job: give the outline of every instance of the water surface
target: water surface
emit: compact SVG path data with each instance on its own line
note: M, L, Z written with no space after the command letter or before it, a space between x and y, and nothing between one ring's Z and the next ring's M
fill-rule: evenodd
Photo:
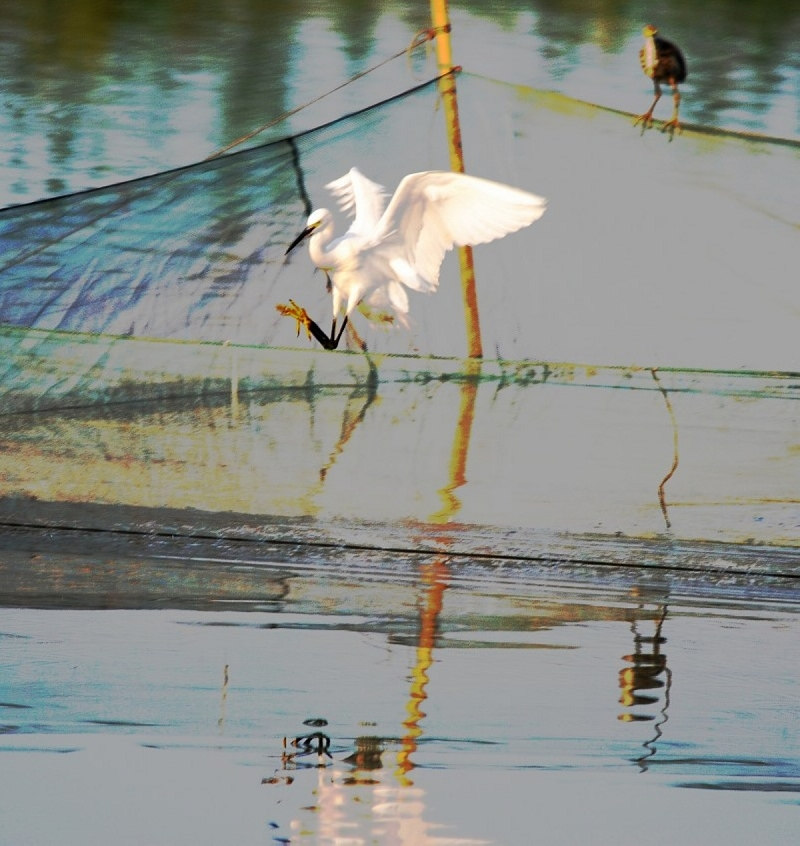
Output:
M0 130L5 140L0 165L0 205L21 202L137 176L196 161L403 50L419 30L429 25L430 9L428 2L370 4L320 2L290 5L262 0L142 3L78 0L68 3L16 2L0 2L3 22L0 70L3 82ZM690 70L682 105L686 120L703 125L747 130L796 139L800 134L800 14L795 3L674 2L653 21L654 9L640 0L621 9L589 3L511 0L492 2L451 2L454 60L470 72L566 94L633 113L645 111L652 91L637 62L643 24L652 21L685 50ZM436 72L432 61L419 58L409 63L404 59L343 92L321 116L335 118L355 102L375 102ZM310 125L303 114L274 130L280 135Z
M392 565L318 567L253 561L206 565L205 589L185 580L188 560L106 558L118 569L171 585L160 599L122 610L124 595L79 601L45 595L0 612L3 677L0 686L2 843L247 843L302 842L461 843L584 842L720 844L796 842L800 783L800 747L796 736L798 677L786 663L797 642L800 607L796 590L780 580L693 579L617 567L586 580L566 567L494 566L476 561L429 556ZM65 553L46 553L49 566L69 583L80 579L80 566ZM240 586L240 597L223 599L214 582Z
M638 367L616 375L643 390L593 389L597 368L581 366L582 388L533 364L529 381L464 384L441 377L383 386L268 388L258 348L178 345L76 338L76 357L49 355L48 338L11 335L5 347L28 356L18 372L42 391L2 421L4 530L0 542L0 842L5 844L363 842L400 843L796 843L800 784L796 650L800 607L793 568L772 571L769 544L797 547L795 403L789 396L693 387ZM403 48L428 18L428 4L313 3L303 9L253 1L3 3L0 204L25 202L194 162ZM630 291L597 284L597 250L574 250L575 220L619 220L583 203L598 153L622 170L632 162L607 114L593 145L587 118L578 132L554 132L551 148L585 164L561 192L556 155L530 162L534 184L578 217L547 215L563 236L547 239L551 258L576 262L572 273L550 275L555 306L534 310L547 325L566 318L573 333L555 333L537 354L572 356L591 326L613 342L616 314L651 308L650 292L685 284L693 296L663 302L661 328L683 327L679 360L708 366L710 348L726 366L793 367L793 301L784 269L795 213L782 155L753 144L747 159L726 160L707 138L634 137L639 167L669 187L676 206L717 223L713 238L699 234L686 263L726 256L706 287L707 309L684 310L699 291L691 275L646 277L625 244L598 281L624 280ZM636 57L647 4L599 12L593 3L451 4L456 60L472 73L545 88L636 114L651 96ZM728 3L674 3L657 23L687 51L691 74L683 92L687 122L798 138L798 17L793 5ZM511 541L518 527L602 535L593 548L615 549L615 567L558 564L544 556L515 559ZM294 132L431 76L431 59L400 60L287 126ZM504 558L416 550L372 543L401 514L407 541L419 519L444 550L466 539L453 519L493 524L505 539ZM265 534L275 530L264 514L294 519L297 543L247 543L247 554L194 531L204 515L234 521ZM88 386L101 369L114 390L138 368L155 397L132 394L117 406L63 408L72 385ZM775 261L780 273L757 268L758 297L742 285L745 320L716 320L743 263L729 250L732 238L753 262ZM157 379L191 357L218 396L164 402ZM162 518L159 533L108 533L100 503ZM634 320L647 344L599 353L590 343L585 360L652 363L652 323ZM74 515L87 532L18 529L34 505L43 512ZM721 539L738 555L739 568L700 566L675 539L692 540L712 564ZM757 211L771 219L764 255L739 236ZM634 210L644 194L634 180L603 190ZM655 559L621 535L661 538L670 555ZM673 457L678 431L681 463L660 508L658 490ZM313 517L322 515L330 534L314 541ZM470 131L467 151L480 149L481 133ZM16 382L4 402L26 400ZM575 318L575 302L584 305L586 332ZM707 204L685 203L712 186ZM481 114L465 112L465 123L479 129ZM723 334L737 353L717 353ZM598 320L598 301L615 320ZM307 373L329 372L324 358Z

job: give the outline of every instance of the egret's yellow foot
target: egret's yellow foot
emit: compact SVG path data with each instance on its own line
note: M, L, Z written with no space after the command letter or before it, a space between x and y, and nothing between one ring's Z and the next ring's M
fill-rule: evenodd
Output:
M295 319L297 336L299 337L301 326L305 328L308 338L311 339L312 335L310 327L311 319L304 308L298 305L294 300L290 299L288 304L276 304L276 310L283 315Z

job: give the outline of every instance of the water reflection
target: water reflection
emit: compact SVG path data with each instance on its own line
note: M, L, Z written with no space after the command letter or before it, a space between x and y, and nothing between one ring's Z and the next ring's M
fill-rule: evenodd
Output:
M466 379L461 386L460 391L459 411L453 434L448 469L448 483L438 491L442 501L442 507L429 517L429 522L436 524L450 522L461 509L462 503L456 492L467 483L467 465L470 441L473 427L481 366L478 361L467 361Z
M444 593L449 584L450 574L446 557L438 557L429 564L421 566L419 584L419 616L415 658L410 674L410 690L400 738L360 735L355 738L353 751L344 756L339 748L336 761L331 752L333 740L323 729L329 724L325 718L305 719L304 725L318 729L283 741L280 770L262 780L263 785L293 784L294 779L291 773L299 769L332 769L331 773L320 777L317 783L314 804L305 808L317 812L318 820L310 829L318 836L338 837L351 832L357 824L341 798L337 798L341 788L366 788L372 791L366 796L373 825L390 825L399 837L398 843L426 843L425 834L429 827L423 820L425 808L424 791L415 788L412 775L415 765L412 757L423 734L422 722L426 715L422 705L428 697L427 688L440 621ZM389 749L393 749L396 763L389 779L381 773L386 767L384 756ZM346 764L350 770L338 770L338 764ZM293 820L293 828L299 827L299 821Z
M668 605L664 604L649 613L640 604L631 622L631 633L633 637L635 651L622 657L627 666L619 672L620 702L627 710L619 714L618 719L624 722L654 722L653 734L643 742L644 753L635 759L640 769L645 772L649 766L649 759L657 754L657 743L663 735L663 727L668 720L672 679L672 673L667 663L667 657L661 648L666 642L662 629L667 616ZM653 633L649 635L640 632L639 627L644 621L651 622L651 617L654 625ZM646 705L647 710L638 710ZM657 711L652 710L661 703Z
M397 756L397 765L396 774L400 785L407 786L412 785L413 781L409 774L414 766L412 756L417 748L418 741L423 732L421 723L425 715L422 705L427 698L428 673L433 663L433 651L435 645L444 592L448 588L449 576L449 569L445 558L437 558L429 565L424 567L421 572L421 589L419 633L409 699L406 709L408 715L403 724L405 730Z
M8 153L0 165L0 204L13 203L101 184L194 161L352 76L403 46L429 21L429 5L423 2L382 4L318 2L312 9L262 0L144 3L83 0L58 4L5 2L1 3L5 35L0 67L5 84L0 123ZM635 54L641 25L652 18L652 7L642 0L627 5L566 2L562 0L510 0L494 3L466 1L451 3L456 61L474 72L564 93L631 111L645 92ZM800 73L800 13L792 2L760 4L726 0L703 6L684 0L671 4L655 23L685 49L691 70L685 102L688 119L701 123L759 130L792 138L800 134L796 92ZM382 81L371 93L374 101L390 93Z
M776 552L760 557L752 542L796 544L794 407L782 394L784 381L755 380L752 394L718 376L663 371L655 383L651 371L608 370L567 365L550 369L546 380L527 380L524 373L483 362L475 379L427 369L413 373L412 361L348 356L350 385L330 383L325 352L308 358L234 347L193 347L166 351L183 354L204 375L204 398L137 400L0 417L0 512L4 521L93 528L117 524L146 533L155 525L172 532L173 520L206 532L212 524L231 539L268 523L284 542L298 542L306 531L298 520L316 519L319 536L346 547L447 549L442 526L457 527L459 548L507 555L509 541L520 555L553 554L629 561L636 537L664 561L680 555L676 539L749 543L735 548L735 557L763 570L793 566ZM275 377L286 364L284 387L251 391L249 384L270 368ZM691 552L718 567L721 555L735 570L734 550L708 546ZM167 373L162 384L146 366L147 379L135 383L157 396L177 389ZM127 578L128 567L96 573L95 589ZM678 422L682 451L680 470L669 477L676 465ZM24 402L24 394L11 392L8 401Z
M752 579L741 589L663 572L657 579L603 570L591 582L546 567L534 581L508 562L501 568L448 556L419 556L405 568L397 559L383 570L358 579L353 569L328 565L309 569L303 559L251 568L254 592L260 580L284 584L283 596L266 609L255 593L216 610L168 611L182 605L182 591L194 596L199 608L212 608L216 587L205 597L190 579L193 565L186 557L173 563L173 576L160 575L173 597L159 602L157 612L4 609L0 640L6 661L0 711L5 713L2 753L9 775L0 794L0 808L12 833L20 831L10 801L28 809L36 799L16 788L30 771L60 811L46 820L87 836L65 842L101 842L92 827L97 819L114 819L133 794L144 804L170 786L186 785L188 810L199 795L215 796L214 812L237 842L257 842L246 835L266 827L275 842L293 842L349 837L410 844L436 843L439 837L461 842L526 842L531 812L545 825L562 825L560 842L635 841L625 825L638 832L666 806L695 814L692 793L704 810L694 831L704 843L725 843L713 795L745 790L758 799L724 818L772 834L785 822L775 797L794 795L800 782L797 745L791 735L793 677L784 662L797 628L797 593L785 581L759 598ZM208 831L189 841L181 795L173 793L159 824L180 820L184 833L169 842L217 843ZM546 806L562 806L580 792L593 812L583 819L562 819ZM94 790L100 801L95 815L82 815L80 802L70 802L71 786ZM687 842L679 827L682 814L669 815L660 829L672 842ZM151 842L143 814L128 830L132 842ZM672 663L681 666L680 696L672 710ZM72 588L69 569L59 575L68 602Z
M460 725L471 703L451 699L437 703L428 692L435 662L445 670L449 660L446 649L434 663L434 649L448 645L448 639L441 640L442 631L466 620L463 615L444 614L444 593L464 587L444 556L419 567L419 580L415 587L419 614L402 737L363 733L344 745L326 731L326 719L304 720L304 725L315 729L284 742L280 769L261 783L271 785L294 785L295 789L313 791L310 805L302 795L294 800L303 810L291 822L291 830L307 837L386 836L390 830L398 843L435 843L443 827L440 809L430 792L431 752L420 769L414 758L426 733L437 748L439 766L453 776L451 753L469 741L455 729L424 730L428 707L446 713L446 724ZM618 608L613 604L554 602L549 609L543 598L508 597L517 612L511 627L521 635L528 628L563 633L599 621L627 622L634 651L621 657L626 665L619 673L620 704L626 709L616 717L620 723L649 728L633 761L640 774L652 770L662 745L666 748L659 760L660 769L682 774L680 786L721 791L797 792L792 780L798 770L789 763L730 756L677 755L687 745L685 720L678 719L673 738L665 742L665 727L669 719L673 679L664 648L667 638L663 631L669 618L680 631L686 608L670 619L667 583L661 588L635 586ZM486 753L478 774L480 783L490 784L501 759L518 771L570 772L589 762L608 778L616 755L625 758L633 739L627 731L616 746L610 725L601 723L613 715L601 704L599 668L607 664L602 649L593 648L591 659L577 662L586 669L584 678L557 676L536 677L544 689L541 696L535 695L536 684L528 687L529 696L514 700L516 722L504 726L498 735L478 733L475 741L503 749ZM617 794L614 787L605 800L609 804L633 802L638 808L631 821L655 812L655 807L631 782ZM503 689L497 686L481 701L488 714L487 726L502 713ZM499 620L487 613L481 623L471 620L470 631L493 629ZM684 705L693 699L692 684L704 684L703 673L692 681L684 678ZM315 782L295 780L297 772L320 770ZM729 778L692 780L691 774L697 770ZM495 641L488 663L504 660ZM470 681L468 698L477 698L480 690ZM397 765L392 769L386 759L392 751ZM527 728L535 712L536 729ZM543 671L550 661L535 662ZM707 828L694 830L705 839ZM586 651L593 634L580 647ZM562 746L562 754L553 753L553 747ZM555 712L563 712L562 720L554 719ZM759 781L759 770L769 779ZM595 730L606 739L598 742Z
M316 731L309 734L297 736L289 742L284 737L284 751L282 755L282 762L285 767L289 765L294 767L298 766L298 759L317 754L316 766L324 766L326 760L332 760L332 756L329 751L331 742L330 737L321 731ZM297 751L291 752L286 751L288 746ZM305 766L313 765L303 762Z

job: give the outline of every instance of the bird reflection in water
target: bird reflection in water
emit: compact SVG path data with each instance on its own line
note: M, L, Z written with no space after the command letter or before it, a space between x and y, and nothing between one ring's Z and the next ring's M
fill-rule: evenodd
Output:
M634 760L643 772L648 769L647 761L657 753L656 744L663 734L663 726L667 722L672 676L667 663L667 656L660 649L667 640L662 634L662 628L667 615L667 605L661 605L655 618L654 634L650 635L641 634L638 628L640 620L635 617L630 624L634 642L634 652L621 658L628 665L619 672L620 702L627 709L654 706L662 701L660 694L663 690L663 705L656 714L650 711L627 710L618 715L618 720L625 722L655 722L653 735L643 743L645 752Z
M326 759L333 759L329 751L331 740L329 736L322 731L318 730L308 734L297 736L290 740L286 737L283 738L283 750L281 758L284 768L297 767L297 759L316 753L317 757L317 764L302 762L302 766L326 766ZM304 721L304 725L318 729L327 726L328 722L323 718L310 718ZM298 751L289 751L290 748Z
M327 473L334 465L338 457L342 453L353 434L364 419L368 410L377 397L378 385L378 372L372 360L367 356L367 360L369 367L369 373L363 386L358 384L351 394L343 414L340 435L326 463L320 469L320 484L324 483ZM361 407L353 408L354 404Z
M328 752L331 742L330 737L322 732L318 731L307 735L297 737L290 741L290 745L294 748L300 751L285 756L288 758L295 759L301 756L310 755L316 752L318 756L318 760L324 762L325 757L332 759L332 755ZM288 740L284 737L284 749Z
M353 772L342 781L346 785L381 784L380 780L369 775L383 768L382 756L386 749L389 741L384 738L373 736L360 736L355 739L355 751L344 759L344 763L353 767Z
M282 787L292 785L294 790L309 786L311 772L316 771L316 783L312 785L313 802L300 809L303 817L292 820L292 825L314 833L320 842L368 842L355 836L361 829L394 833L397 838L391 842L414 843L433 842L432 824L425 820L425 791L412 783L411 772L415 766L412 757L423 731L421 723L425 716L422 706L427 697L428 672L433 662L433 654L444 592L449 584L449 569L446 556L441 556L421 569L420 622L415 663L411 675L411 688L401 737L360 736L355 738L355 749L347 754L337 743L333 755L331 738L324 730L328 723L324 718L306 719L303 725L314 730L291 739L284 738L280 768L270 777L262 779L262 784ZM386 765L385 753L393 748L396 765L390 770ZM350 772L342 771L341 764L348 766Z

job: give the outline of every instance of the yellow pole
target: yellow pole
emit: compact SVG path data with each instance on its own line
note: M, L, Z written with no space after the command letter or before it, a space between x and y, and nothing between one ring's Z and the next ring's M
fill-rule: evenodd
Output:
M432 25L436 36L435 41L440 74L447 74L440 79L440 91L444 104L447 126L451 168L454 172L465 173L457 102L455 72L452 63L450 36L450 27L447 0L431 0ZM472 248L467 246L458 249L461 270L462 292L465 310L468 356L476 358L483 357Z

